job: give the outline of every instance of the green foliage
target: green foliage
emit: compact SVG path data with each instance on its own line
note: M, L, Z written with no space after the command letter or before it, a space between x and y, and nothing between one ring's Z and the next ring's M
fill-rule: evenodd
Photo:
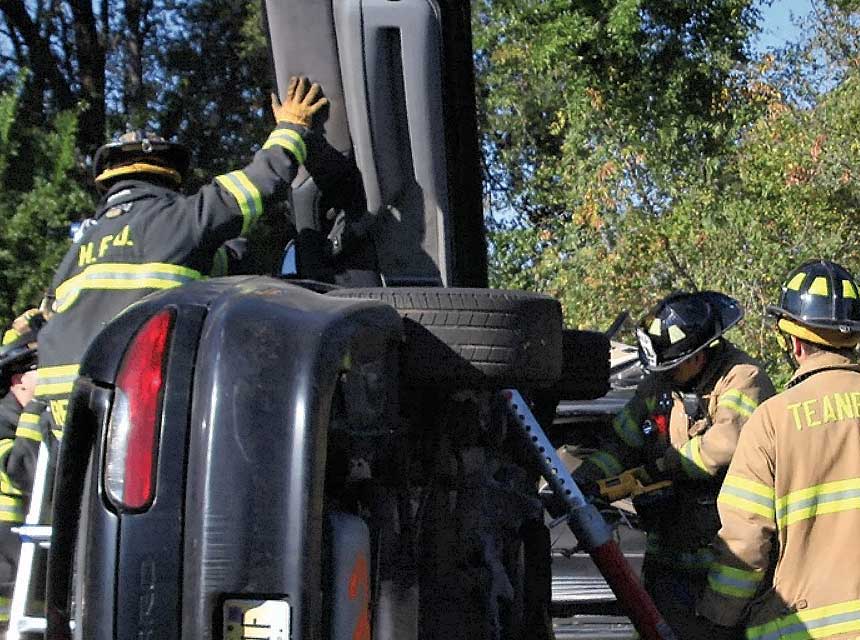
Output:
M268 47L261 22L261 3L236 2L232 0L193 0L179 4L173 11L172 18L182 24L181 36L166 42L159 52L158 67L169 80L159 95L160 103L153 108L153 115L162 133L188 145L194 155L191 189L209 181L215 175L229 171L245 164L264 141L274 124L270 111L271 72Z
M743 63L742 40L750 25L733 32L725 22L734 14L751 17L754 11L744 4L708 3L723 17L705 33L736 42L676 58L669 68L650 69L641 54L627 71L611 64L602 80L586 65L543 66L542 55L518 58L519 71L497 63L499 54L485 55L485 71L497 86L526 81L542 88L534 101L551 94L550 83L565 97L560 110L549 117L555 129L533 115L534 129L512 119L520 107L502 108L500 99L527 105L533 96L523 86L503 99L491 92L482 95L489 134L504 121L514 122L508 147L491 138L484 141L494 154L489 170L508 197L494 201L504 212L514 211L513 222L491 224L492 284L540 290L561 298L570 325L604 329L620 310L629 309L635 317L672 290L696 288L721 290L738 298L747 310L747 318L729 337L766 362L777 381L789 375L764 315L765 306L776 301L786 272L811 256L834 259L860 275L860 248L855 231L860 215L860 147L856 134L860 120L860 39L853 26L859 17L832 6L817 6L820 23L805 42L752 63ZM639 2L638 23L621 3L609 3L593 24L572 17L566 21L582 42L599 34L603 60L616 48L635 41L641 48L647 3ZM514 38L508 28L505 48L534 47L540 37ZM706 77L705 89L685 94L681 78ZM554 131L555 150L544 144L544 131ZM662 35L662 41L686 42L687 36ZM705 11L703 3L690 3L688 8ZM486 27L492 35L504 27ZM634 82L636 68L643 82Z
M15 52L0 68L0 105L0 266L0 322L7 322L18 312L38 303L68 244L69 222L92 215L95 197L85 158L105 139L131 125L148 128L189 146L194 157L187 187L191 192L218 174L243 166L265 139L274 123L269 113L270 67L268 48L261 22L261 4L221 0L157 0L143 3L98 3L92 6L98 15L101 38L88 42L86 52L78 40L55 45L56 63L73 90L72 102L77 108L61 112L49 67L32 58L30 44L45 34L52 37L94 27L81 17L36 10L30 17L40 27L23 37L20 23L11 26L5 35ZM80 90L95 82L84 78L85 73L105 76L106 95ZM86 129L86 113L101 111L105 125ZM83 57L97 66L99 50L106 56L102 70L81 66ZM252 241L266 234L275 232L258 224ZM95 141L81 147L82 140Z
M659 210L669 205L685 172L697 169L696 161L722 147L734 134L734 113L728 106L732 99L731 72L747 58L743 46L754 29L757 13L749 0L713 0L693 3L658 0L613 0L572 4L564 0L479 0L474 11L483 146L488 154L489 191L498 208L511 207L535 223L563 215L585 225L624 211L628 202L636 198Z
M49 285L53 273L69 244L69 223L89 213L94 205L92 199L81 186L75 150L77 119L76 113L66 112L58 114L50 126L23 130L13 128L18 110L18 91L11 91L0 95L0 186L0 223L4 229L0 239L0 322L5 327L19 313L38 304ZM27 171L32 186L24 190L18 189L16 175ZM22 164L19 150L27 146L27 166Z

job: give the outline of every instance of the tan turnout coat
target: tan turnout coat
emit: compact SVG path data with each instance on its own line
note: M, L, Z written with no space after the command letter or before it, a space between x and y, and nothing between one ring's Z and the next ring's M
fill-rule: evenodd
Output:
M658 564L672 570L690 572L704 576L713 558L708 545L719 527L715 503L721 480L732 457L742 427L759 404L774 393L773 385L760 364L731 343L725 342L715 348L695 391L701 398L703 416L694 422L687 417L680 394L673 392L669 424L670 448L665 454L672 473L677 498L670 513L661 515L661 526L656 530L649 531L646 557L651 565ZM648 462L642 425L656 410L660 391L667 388L663 376L651 375L640 384L634 397L614 420L612 432L608 434L599 451L591 455L575 472L577 478L589 480L602 479Z
M699 612L719 624L731 626L747 618L747 637L756 640L860 637L860 367L841 355L819 352L809 358L792 379L787 390L762 404L745 426L717 502L722 524L715 546L716 559L709 573L707 590L699 604Z

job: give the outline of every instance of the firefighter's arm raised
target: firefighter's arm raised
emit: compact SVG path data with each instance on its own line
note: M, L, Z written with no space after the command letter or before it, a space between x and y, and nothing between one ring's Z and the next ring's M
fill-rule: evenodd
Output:
M698 612L716 624L728 627L737 625L741 620L748 603L757 594L769 567L771 548L776 529L775 513L773 428L765 405L756 411L745 426L718 498L718 507L722 525L714 544L716 558L709 571L707 588L698 604Z
M666 465L669 470L692 479L706 479L716 477L727 468L735 451L742 428L759 404L774 394L774 388L766 373L754 365L742 364L734 367L729 371L716 399L717 406L711 426L702 434L694 436L682 448L667 450Z
M211 247L213 252L225 241L247 233L254 222L277 203L288 200L291 184L300 166L305 162L308 152L305 140L309 135L313 119L328 103L326 98L320 97L321 89L318 84L309 85L306 79L292 78L287 98L282 104L273 94L272 109L277 125L248 166L216 177L213 182L203 187L194 195L182 199L188 214L177 219L177 224L190 225L193 242L198 245Z

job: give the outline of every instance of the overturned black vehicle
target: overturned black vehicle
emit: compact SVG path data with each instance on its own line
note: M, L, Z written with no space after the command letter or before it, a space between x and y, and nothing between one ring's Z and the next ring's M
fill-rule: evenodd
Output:
M84 361L71 403L57 474L47 601L49 637L198 639L353 639L552 638L550 539L537 479L558 470L539 465L510 416L501 389L518 389L529 405L519 409L525 430L552 423L557 401L601 397L609 388L609 340L602 334L564 330L559 302L541 295L488 289L469 29L469 2L420 0L270 0L264 3L277 83L283 91L289 75L304 74L323 85L332 104L325 131L334 161L346 171L319 185L305 172L296 179L291 207L298 233L294 246L295 274L280 278L245 276L199 282L153 295L125 312L96 339ZM357 190L341 188L350 170L360 177Z

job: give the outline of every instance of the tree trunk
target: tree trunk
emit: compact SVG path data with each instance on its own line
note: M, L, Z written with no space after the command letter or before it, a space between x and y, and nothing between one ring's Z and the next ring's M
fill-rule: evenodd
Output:
M45 83L51 89L59 109L69 109L75 106L76 101L68 81L60 71L60 62L53 53L47 40L42 37L37 26L28 13L23 0L0 0L0 9L4 13L9 24L20 36L28 50L32 69L34 73L43 75Z
M145 122L147 105L143 81L143 54L145 31L145 22L148 18L148 8L143 0L125 0L126 35L123 39L124 47L123 105L128 121L135 127L143 126Z
M81 89L81 98L84 103L79 120L78 142L81 150L85 153L91 152L104 141L106 124L105 107L105 65L106 61L105 44L100 37L96 22L91 0L69 0L74 21L75 47L78 60L79 78Z

